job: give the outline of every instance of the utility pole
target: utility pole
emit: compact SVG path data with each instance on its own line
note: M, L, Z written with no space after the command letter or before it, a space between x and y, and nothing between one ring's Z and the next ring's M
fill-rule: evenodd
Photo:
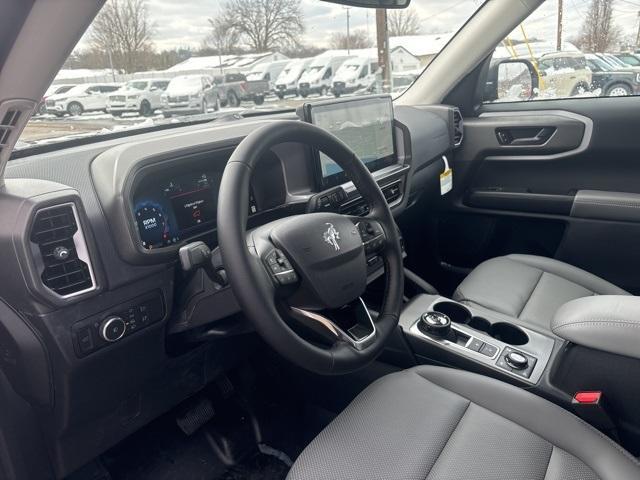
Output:
M114 83L116 82L116 78L115 75L113 62L112 53L110 48L107 49L109 63L111 72L111 75Z
M387 13L386 9L376 9L376 30L378 59L378 63L382 70L382 75L383 83L382 88L383 92L387 93L391 91L391 72L389 54L389 44L387 22Z
M635 47L634 51L640 49L640 9L638 12L638 18L639 22L638 26L638 30L636 38Z
M346 39L347 47L347 54L351 53L350 52L350 7L344 7L346 10L346 19L347 35Z
M563 0L558 0L557 26L557 51L562 51L562 32L563 10Z

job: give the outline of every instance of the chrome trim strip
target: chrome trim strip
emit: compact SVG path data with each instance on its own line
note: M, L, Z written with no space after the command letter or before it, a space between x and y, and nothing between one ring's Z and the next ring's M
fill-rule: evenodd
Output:
M316 312L310 311L296 307L291 306L290 309L302 319L306 319L317 322L325 328L340 341L343 341L349 344L358 351L363 350L372 344L377 334L376 327L362 298L358 297L360 303L366 314L366 316L372 327L372 332L364 338L355 341L351 336L339 327L330 319Z
M72 238L75 245L77 257L87 264L89 271L92 287L65 295L61 295L55 292L45 285L41 284L58 297L65 299L70 298L96 290L97 288L93 267L84 235L81 222L78 213L77 208L74 202L66 202L39 209L37 210L35 214L41 212L70 205L72 209L77 227L77 229ZM39 260L44 264L39 248L38 250Z

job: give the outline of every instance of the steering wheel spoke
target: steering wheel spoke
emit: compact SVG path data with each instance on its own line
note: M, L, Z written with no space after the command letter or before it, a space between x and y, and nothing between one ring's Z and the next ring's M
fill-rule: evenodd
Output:
M343 342L356 351L364 350L375 341L377 332L375 324L362 298L358 297L354 302L337 311L322 313L290 306L290 314L292 318L316 333L333 345L337 342ZM334 322L331 317L335 318Z

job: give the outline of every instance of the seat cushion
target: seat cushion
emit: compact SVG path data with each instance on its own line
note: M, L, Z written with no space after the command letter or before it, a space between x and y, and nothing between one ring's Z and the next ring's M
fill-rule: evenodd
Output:
M383 377L364 390L299 456L289 474L288 480L428 480L463 479L524 480L575 480L610 479L623 480L640 478L640 467L635 458L605 436L565 410L526 391L490 378L468 372L439 367L421 366Z
M475 304L496 312L533 324L540 328L550 331L551 320L560 306L569 301L594 295L630 295L626 291L598 277L583 270L553 259L537 256L513 254L485 261L472 271L459 286L453 295L454 299L463 303Z

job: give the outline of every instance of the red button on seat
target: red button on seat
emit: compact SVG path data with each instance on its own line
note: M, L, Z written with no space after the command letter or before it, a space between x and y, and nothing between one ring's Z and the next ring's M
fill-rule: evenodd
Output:
M575 401L581 404L594 404L599 403L602 393L601 391L585 391L583 392L577 392L574 397Z

